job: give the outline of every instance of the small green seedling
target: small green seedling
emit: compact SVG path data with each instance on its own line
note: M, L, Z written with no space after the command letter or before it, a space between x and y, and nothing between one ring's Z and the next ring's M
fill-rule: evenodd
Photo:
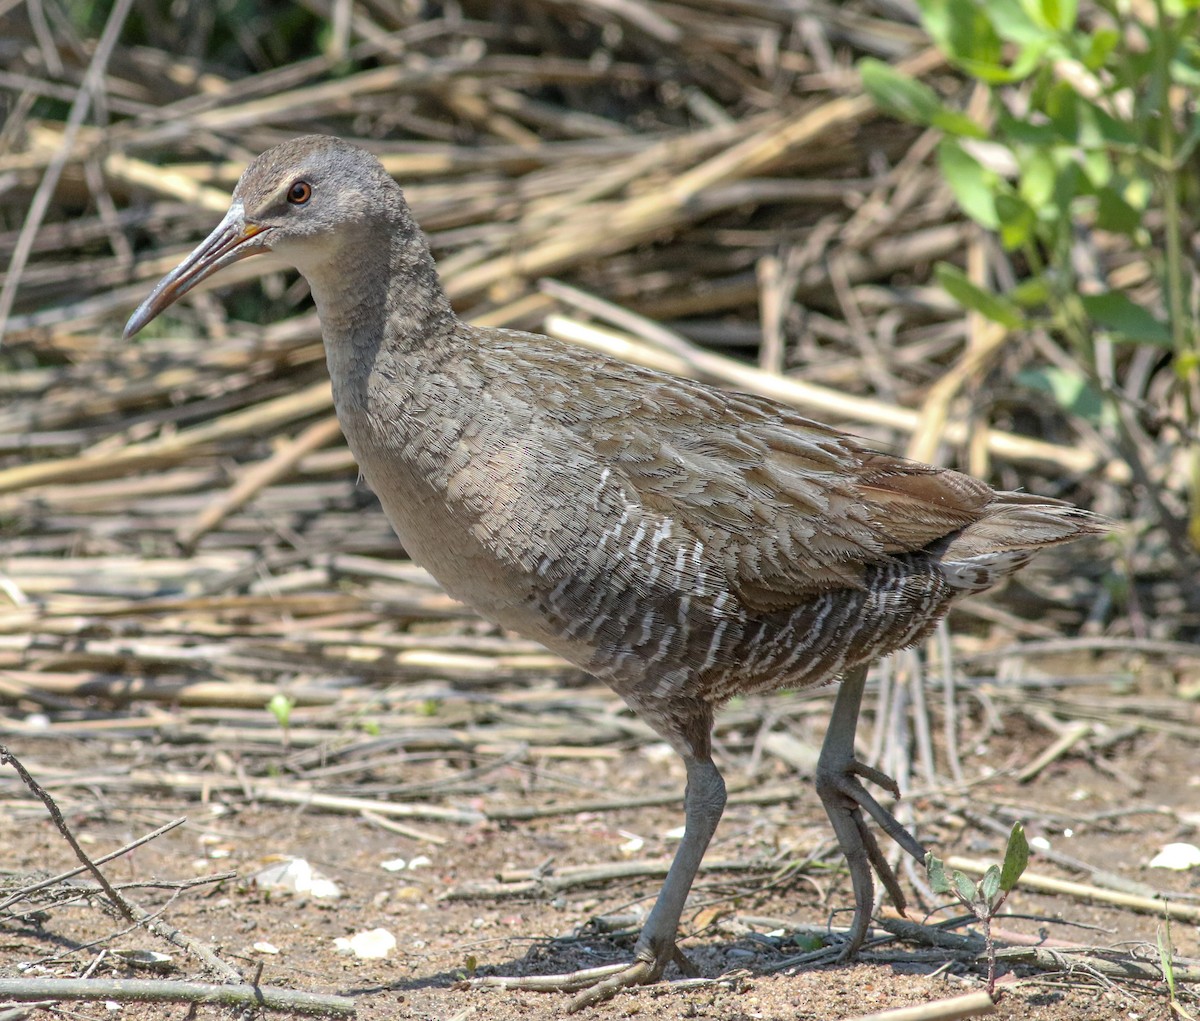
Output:
M995 948L991 933L991 923L1027 866L1029 859L1029 848L1021 823L1013 824L1009 837L1002 866L991 865L977 883L961 871L953 870L948 877L944 863L931 853L926 855L925 864L931 886L935 893L952 895L976 916L983 928L988 969L987 992L994 996L996 963Z
M1174 949L1170 929L1170 917L1168 913L1165 918L1165 932L1160 930L1157 937L1159 956L1164 978L1168 989L1170 1007L1174 1013L1185 1021L1197 1021L1196 1017L1181 1004L1177 996L1176 979L1174 968Z
M296 704L294 699L282 693L278 692L271 697L266 707L275 718L280 727L287 733L290 725L292 712Z

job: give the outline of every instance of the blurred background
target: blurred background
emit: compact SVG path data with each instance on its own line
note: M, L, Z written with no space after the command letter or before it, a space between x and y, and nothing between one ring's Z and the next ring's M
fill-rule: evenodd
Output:
M236 266L129 347L115 339L126 313L217 219L246 160L278 141L307 132L337 133L372 148L405 188L461 313L483 322L548 332L677 371L775 395L890 448L980 474L996 485L1064 497L1124 522L1099 558L1073 559L1041 606L1032 595L1015 612L1115 637L1195 638L1200 591L1191 577L1200 540L1195 235L1196 50L1193 5L1023 3L985 14L972 3L518 2L496 3L12 3L3 14L0 157L3 350L8 509L27 526L53 506L31 500L39 486L139 475L138 444L177 430L170 468L189 467L172 487L152 449L156 495L63 541L131 543L140 549L219 548L236 508L201 529L147 521L162 498L181 516L188 494L207 493L329 410L324 397L276 414L270 401L320 385L318 330L302 280L253 261ZM268 425L214 438L189 431L258 406ZM292 458L302 477L323 462L311 452ZM271 496L259 490L241 502L262 514Z
M13 733L47 725L80 741L84 724L207 736L216 718L236 729L240 767L255 775L279 767L281 750L401 733L450 770L463 747L446 722L490 733L491 748L648 743L605 693L532 644L498 634L451 601L406 560L341 441L332 413L317 320L302 279L256 259L234 265L125 344L120 327L156 281L213 228L246 161L272 144L304 133L335 133L373 150L403 186L461 315L481 323L542 332L670 371L773 396L888 449L978 474L996 486L1065 498L1117 522L1107 539L1048 553L1000 592L962 604L939 639L885 667L875 759L896 772L915 744L922 783L1033 764L1023 783L1063 756L1090 763L1130 797L1133 762L1154 761L1175 784L1194 773L1200 676L1200 293L1196 281L1200 57L1197 4L1188 0L1020 0L992 5L962 0L508 0L504 2L13 0L0 4L0 700ZM818 741L826 691L789 710L771 699L733 706L717 737L743 778L804 763L767 733ZM922 701L920 681L942 687L949 717ZM571 706L554 700L562 680L576 685ZM350 774L330 787L372 793Z

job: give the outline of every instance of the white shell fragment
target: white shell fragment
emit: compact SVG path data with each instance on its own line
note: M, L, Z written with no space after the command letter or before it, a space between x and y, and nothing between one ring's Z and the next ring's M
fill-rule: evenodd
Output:
M1149 862L1149 867L1182 870L1200 867L1200 848L1193 844L1185 843L1169 843Z
M252 881L260 890L309 896L317 899L339 899L343 894L336 883L313 868L304 858L292 858L269 865L250 877Z
M639 835L625 831L619 831L619 835L625 839L619 849L622 854L626 856L631 856L641 851L645 844L644 839Z
M174 958L170 955L155 951L139 949L110 950L111 955L117 958L128 967L158 971L168 971L174 967Z
M349 938L339 937L334 939L335 949L341 953L350 953L361 959L375 959L386 958L396 946L396 939L387 929L377 928L357 933Z

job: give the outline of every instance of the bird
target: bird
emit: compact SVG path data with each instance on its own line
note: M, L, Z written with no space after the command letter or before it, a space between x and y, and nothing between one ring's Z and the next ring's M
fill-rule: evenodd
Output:
M319 316L336 413L348 445L406 552L454 596L496 624L533 639L604 682L684 759L684 834L628 964L594 982L564 982L562 989L583 987L570 1009L661 978L670 962L690 967L675 942L687 895L726 804L726 785L711 755L714 712L733 696L842 681L816 768L815 785L847 862L856 908L841 957L852 957L865 939L874 902L874 872L901 910L905 896L865 816L920 862L926 850L864 786L866 780L899 797L895 781L854 757L856 727L869 663L926 637L957 599L988 589L1027 563L1039 550L1105 530L1102 517L1055 499L997 490L975 477L885 453L776 401L640 367L545 336L471 325L458 317L439 280L430 248L397 185L374 155L344 139L313 134L278 144L249 162L218 225L151 293L129 319L123 335L131 337L197 284L238 260L269 252L292 264L307 281Z

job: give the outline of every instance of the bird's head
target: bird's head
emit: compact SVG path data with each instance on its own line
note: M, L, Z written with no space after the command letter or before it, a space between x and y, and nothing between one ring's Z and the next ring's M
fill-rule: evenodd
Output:
M307 277L340 258L350 243L360 249L360 258L371 254L363 251L364 232L390 219L389 211L407 217L400 190L374 156L358 147L334 137L313 135L298 138L269 149L249 164L234 190L230 209L209 236L155 286L152 292L130 318L123 333L126 338L133 336L155 317L206 278L233 263L250 256L272 252L301 271Z

